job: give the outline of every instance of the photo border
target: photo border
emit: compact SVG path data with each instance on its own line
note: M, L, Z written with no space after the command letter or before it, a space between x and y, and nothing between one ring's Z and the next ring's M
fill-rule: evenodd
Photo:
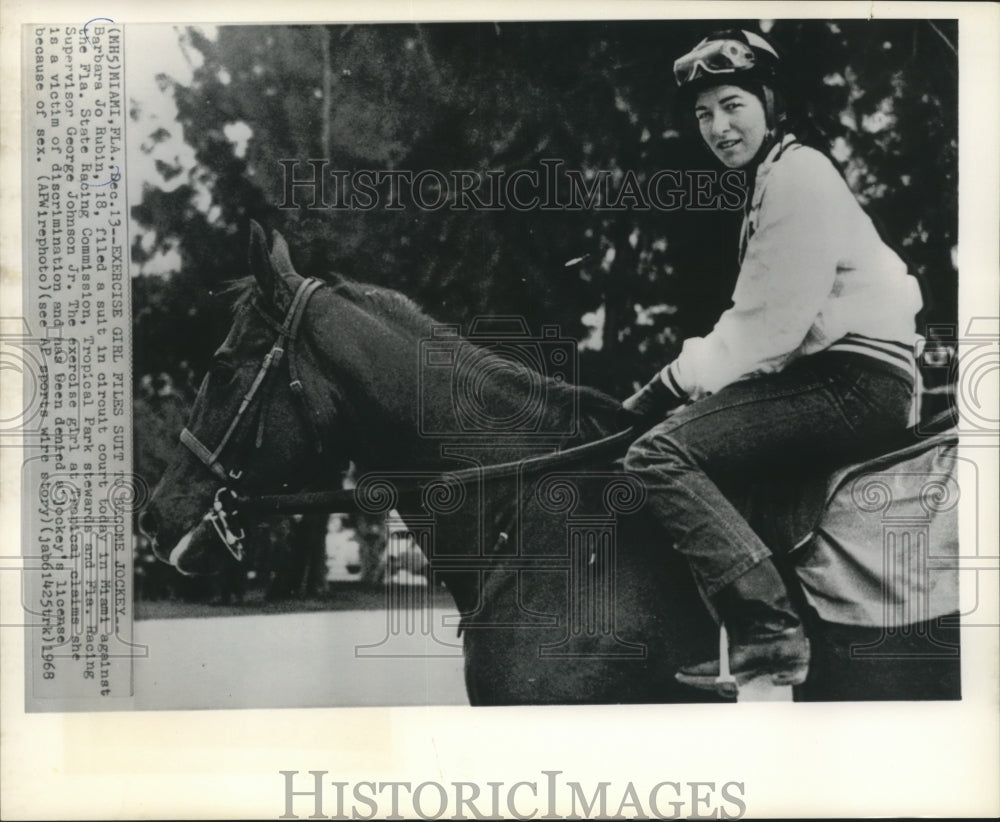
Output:
M996 627L962 628L962 701L938 703L761 703L719 707L673 705L536 708L395 708L46 714L24 713L23 629L0 631L3 746L0 775L3 818L254 818L279 816L285 807L281 770L325 770L338 781L539 781L547 769L589 786L604 781L650 786L662 781L743 782L748 817L994 815L1000 812L998 721L998 633ZM960 19L960 193L958 270L960 329L985 306L998 306L998 190L1000 6L974 3L693 3L630 2L618 4L586 2L477 3L475 19L515 20L670 17L935 17ZM19 315L21 297L20 24L31 22L67 22L81 17L80 5L63 2L3 3L2 19L2 129L0 259L0 316ZM468 8L449 3L369 3L337 5L338 22L440 21L470 18ZM184 23L218 23L218 5L180 1L162 6L107 2L89 10L120 23L152 22L165 13ZM20 465L13 448L0 451L0 508L4 558L20 554ZM317 22L329 14L331 4L241 2L238 22ZM18 624L21 605L18 573L0 574L0 625ZM963 456L974 455L983 476L998 476L996 446L975 447L962 439ZM20 386L4 382L0 411L20 407ZM985 545L1000 543L995 519L978 524ZM977 525L962 520L963 538Z

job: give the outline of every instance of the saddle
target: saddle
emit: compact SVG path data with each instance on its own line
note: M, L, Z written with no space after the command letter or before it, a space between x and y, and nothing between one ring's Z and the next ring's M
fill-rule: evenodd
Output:
M754 488L743 510L750 524L799 580L804 596L824 621L848 625L883 628L916 624L958 612L958 433L950 410L924 425L912 428L884 454L837 469L832 475L765 483Z

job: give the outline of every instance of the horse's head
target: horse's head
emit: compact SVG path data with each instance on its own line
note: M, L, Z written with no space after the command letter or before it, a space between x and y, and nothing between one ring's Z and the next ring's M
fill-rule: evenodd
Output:
M237 300L232 328L213 358L181 438L184 448L164 475L140 519L140 527L152 539L155 555L188 575L218 572L230 554L242 559L244 535L235 506L237 495L299 490L312 481L329 480L346 467L346 458L335 445L336 402L318 377L307 315L311 298L322 282L303 278L293 269L285 240L275 232L272 252L268 252L264 231L253 222L250 243L250 277L244 294Z

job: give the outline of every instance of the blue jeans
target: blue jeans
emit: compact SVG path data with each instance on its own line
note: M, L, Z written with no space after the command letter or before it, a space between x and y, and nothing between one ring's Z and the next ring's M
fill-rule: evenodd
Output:
M886 438L895 441L907 426L914 382L897 370L865 356L838 352L821 352L796 360L781 372L742 380L683 408L642 435L629 449L624 468L642 480L648 492L647 506L675 548L686 557L703 592L710 597L771 554L733 503L759 478L778 471L801 473L832 469L884 451Z

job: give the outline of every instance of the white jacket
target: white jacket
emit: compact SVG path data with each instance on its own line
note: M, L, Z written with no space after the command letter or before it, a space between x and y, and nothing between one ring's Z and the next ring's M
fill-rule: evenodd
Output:
M750 210L744 220L741 238L741 266L730 307L707 336L686 339L679 357L662 371L663 382L693 399L715 392L733 382L755 375L779 371L796 358L830 348L854 351L898 366L913 377L913 346L919 339L915 332L915 315L923 305L918 285L898 256L881 239L873 225L832 163L818 151L799 144L792 135L785 135L758 167Z

